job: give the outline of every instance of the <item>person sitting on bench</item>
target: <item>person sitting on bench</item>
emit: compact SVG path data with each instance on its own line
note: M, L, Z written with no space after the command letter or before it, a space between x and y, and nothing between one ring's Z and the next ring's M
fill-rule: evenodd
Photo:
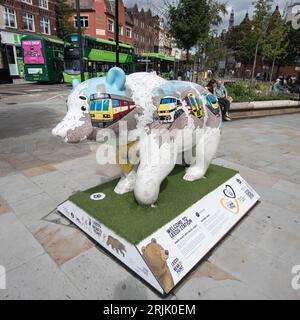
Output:
M228 96L227 91L221 80L217 80L217 84L214 89L214 94L218 99L219 104L221 108L223 119L225 121L231 121L231 119L229 115L230 106L231 102L230 100L233 100L229 97Z

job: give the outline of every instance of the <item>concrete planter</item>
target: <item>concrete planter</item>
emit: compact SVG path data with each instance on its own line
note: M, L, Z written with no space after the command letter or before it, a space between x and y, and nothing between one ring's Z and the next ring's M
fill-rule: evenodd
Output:
M286 114L300 112L300 101L284 100L275 100L271 101L259 101L239 103L233 103L231 106L231 115L233 119L253 117L257 117L275 115Z

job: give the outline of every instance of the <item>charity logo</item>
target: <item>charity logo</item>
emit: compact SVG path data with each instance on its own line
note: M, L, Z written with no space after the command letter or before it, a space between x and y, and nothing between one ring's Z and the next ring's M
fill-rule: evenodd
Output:
M292 12L292 27L296 30L298 30L300 27L300 5L297 5L293 7Z
M230 212L234 214L238 214L240 211L240 207L239 202L236 198L236 194L234 190L230 185L226 185L224 191L223 189L223 194L224 194L226 198L221 198L220 202L223 208Z
M229 198L233 198L232 199L236 198L236 195L233 189L230 185L226 185L225 189L223 191L224 195Z
M92 200L97 201L102 200L107 196L103 193L95 193L91 195L90 198Z
M234 214L238 214L240 212L240 208L239 203L237 199L230 199L222 198L220 202L221 202L222 207L228 211L229 211Z

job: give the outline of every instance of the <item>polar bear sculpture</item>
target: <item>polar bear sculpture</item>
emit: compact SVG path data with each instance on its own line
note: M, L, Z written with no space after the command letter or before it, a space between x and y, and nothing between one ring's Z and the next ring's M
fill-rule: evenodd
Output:
M91 79L76 85L70 94L67 101L68 112L64 118L52 131L53 135L58 136L70 143L78 143L86 139L96 140L103 142L103 132L109 130L120 138L126 135L129 147L125 150L132 151L138 159L134 164L130 164L123 171L122 176L114 191L120 194L133 191L136 199L140 205L154 205L158 198L161 183L170 173L176 164L188 165L184 179L188 181L192 181L203 178L217 150L220 140L222 119L217 102L206 89L194 83L179 81L167 81L153 73L133 73L127 77L120 68L112 68L105 77ZM104 129L92 126L89 101L91 96L99 93L107 97L128 98L134 100L135 108L129 112L118 122L113 122ZM126 130L120 126L120 121L126 122ZM111 110L112 114L117 110Z

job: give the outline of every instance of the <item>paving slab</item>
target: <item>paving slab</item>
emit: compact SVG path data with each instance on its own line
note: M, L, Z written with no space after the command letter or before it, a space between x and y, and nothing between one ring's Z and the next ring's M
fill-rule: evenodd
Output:
M82 297L78 289L70 280L67 275L62 272L47 254L42 254L15 269L14 269L6 274L7 290L0 290L0 299L3 300L7 299L20 300L28 299L33 300L49 300L56 299L60 300L77 299L81 299Z
M230 236L223 241L222 245L218 246L210 257L210 261L234 276L239 279L249 287L261 292L272 299L300 299L300 290L297 291L292 288L291 284L293 276L291 272L294 264L276 258L272 255L257 246L252 245L236 237Z
M9 213L0 215L0 265L3 265L6 269L8 271L21 265L29 261L35 257L44 253L44 249L42 247L35 239L32 235L18 219L14 213Z
M30 178L30 180L38 186L42 191L47 193L51 197L60 203L64 201L69 198L72 193L82 190L83 187L69 176L62 173L62 172L55 171L48 173L42 175Z
M77 229L62 225L52 223L48 223L48 224L37 230L34 234L34 236L38 242L39 242L54 261L57 265L61 265L70 260L94 246L94 243L87 238L82 232Z
M7 176L0 178L0 193L3 198L6 199L9 204L19 201L24 200L32 196L39 194L43 192L38 185L31 181L22 174L15 174Z
M103 252L95 248L91 248L86 252L67 262L61 266L62 270L69 276L72 281L79 289L84 298L89 299L98 299L102 300L115 299L124 299L133 300L137 299L148 300L161 298L151 290L143 283L135 277L115 260L108 256Z
M42 193L29 197L23 200L12 203L11 206L17 216L24 225L31 231L33 230L34 226L48 214L52 211L56 209L58 203L46 193L42 191Z

